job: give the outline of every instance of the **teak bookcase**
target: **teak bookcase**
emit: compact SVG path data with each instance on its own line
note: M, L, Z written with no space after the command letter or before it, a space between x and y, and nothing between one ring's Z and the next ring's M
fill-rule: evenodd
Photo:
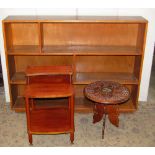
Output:
M74 70L73 79L75 90L75 112L92 112L92 102L86 99L83 94L83 88L91 82L99 80L106 80L117 81L127 86L131 92L131 97L129 101L124 104L120 105L120 112L132 112L136 110L138 106L138 100L141 77L142 68L144 53L147 28L147 20L142 17L95 17L85 16L80 17L50 16L10 16L3 20L3 27L5 47L9 86L11 102L11 108L17 112L24 111L25 109L24 91L26 82L25 71L27 66L54 65L72 65ZM38 106L48 105L52 106L51 101L48 100L41 103L43 101L38 101ZM57 106L66 101L62 99L62 101L53 100L52 102L58 102Z

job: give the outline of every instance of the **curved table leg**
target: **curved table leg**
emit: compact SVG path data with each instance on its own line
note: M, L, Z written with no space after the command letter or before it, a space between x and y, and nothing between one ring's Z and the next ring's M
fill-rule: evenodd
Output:
M109 121L114 125L117 127L119 126L119 111L117 106L115 105L108 105L106 109L108 114Z
M105 113L105 109L104 105L99 104L95 103L94 108L93 122L94 123L96 123L102 120L103 116Z
M93 123L96 123L103 119L102 135L102 139L104 139L105 126L106 120L106 115L108 115L109 120L111 123L117 127L119 126L119 111L117 105L108 105L98 104L96 103L94 107Z

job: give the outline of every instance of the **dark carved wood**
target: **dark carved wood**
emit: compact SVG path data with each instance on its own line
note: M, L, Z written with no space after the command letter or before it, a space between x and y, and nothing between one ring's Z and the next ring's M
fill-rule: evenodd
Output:
M103 126L102 137L104 137L105 120L106 116L107 115L108 115L109 121L114 125L117 127L119 126L119 112L118 107L117 105L122 103L128 100L130 96L130 92L129 89L122 85L116 82L106 81L97 81L95 82L90 84L85 87L84 92L85 96L89 99L95 102L94 107L93 123L96 123L103 119Z
M90 84L85 87L84 92L85 96L89 99L93 101L98 103L109 104L115 104L124 102L128 100L130 94L128 88L116 82L108 81L97 81L95 82Z

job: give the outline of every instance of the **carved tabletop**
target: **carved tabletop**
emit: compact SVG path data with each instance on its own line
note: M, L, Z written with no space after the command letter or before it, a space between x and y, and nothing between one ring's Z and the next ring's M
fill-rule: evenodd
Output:
M122 104L129 99L130 95L130 92L128 88L119 83L110 81L96 81L96 82L89 84L84 88L84 95L90 100L96 103L94 105L94 110L93 123L99 122L103 117L104 116L103 126L105 129L105 124L106 114L108 114L108 117L111 123L116 126L118 127L119 123L119 113L118 104ZM104 130L103 128L102 135L102 139L104 136Z
M90 84L85 87L84 92L85 96L89 99L93 101L98 103L109 104L115 104L124 102L129 99L130 93L128 89L124 86L116 82L106 81L97 81L95 82Z

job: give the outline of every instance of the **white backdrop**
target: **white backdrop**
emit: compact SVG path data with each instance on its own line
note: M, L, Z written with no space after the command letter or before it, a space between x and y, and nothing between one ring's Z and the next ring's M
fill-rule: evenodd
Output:
M78 8L60 9L44 9L33 8L29 9L0 9L0 49L2 65L4 81L5 92L6 96L6 101L8 102L10 101L8 87L7 77L6 66L4 50L3 43L2 24L1 21L3 19L9 15L90 15L115 16L142 16L148 20L148 22L149 20L147 37L145 54L144 61L142 76L141 86L140 91L140 95L139 100L142 101L147 101L148 92L150 76L152 63L153 54L155 39L155 9L121 9L117 8L107 9L98 9L100 8L87 9L81 8L83 9Z

